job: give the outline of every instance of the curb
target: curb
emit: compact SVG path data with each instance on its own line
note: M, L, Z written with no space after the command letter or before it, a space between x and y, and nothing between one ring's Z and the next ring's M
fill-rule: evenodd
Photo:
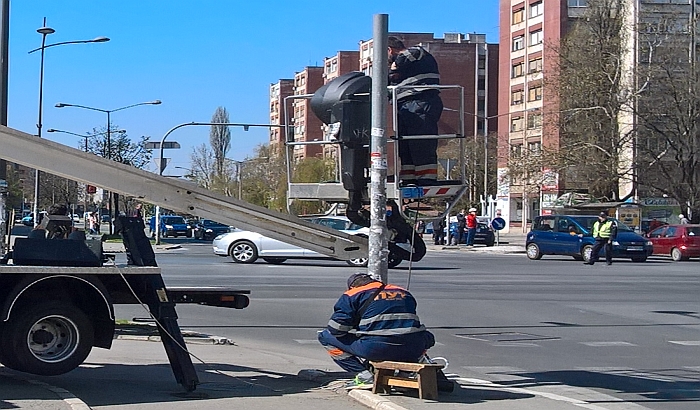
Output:
M348 394L348 396L359 402L364 405L372 409L379 410L408 410L403 407L395 404L389 400L383 397L368 391L360 390L351 390Z

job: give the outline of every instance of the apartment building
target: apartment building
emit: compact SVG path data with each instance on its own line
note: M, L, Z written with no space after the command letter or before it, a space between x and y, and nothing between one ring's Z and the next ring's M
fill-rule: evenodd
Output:
M501 0L500 5L500 61L499 80L501 95L499 101L499 129L503 131L498 136L497 205L503 218L509 221L507 229L525 225L524 221L539 213L542 201L555 200L562 187L557 175L552 175L547 184L537 187L528 186L528 180L515 181L507 176L510 156L535 155L544 147L557 144L559 138L558 129L548 129L544 132L542 115L546 97L543 82L543 78L548 69L553 67L554 57L544 44L558 44L567 30L569 8L574 13L579 6L585 6L586 0L574 0L564 1L524 0Z
M543 121L543 114L557 111L556 95L548 95L543 82L555 65L557 56L554 50L573 22L584 14L590 0L547 1L543 0L500 0L500 65L499 82L501 94L499 101L499 145L497 206L503 217L509 221L509 228L526 231L528 220L541 213L541 209L551 205L556 198L566 190L585 188L565 179L556 173L543 169L538 179L521 178L517 181L508 176L509 160L538 154L543 147L557 148L560 136L558 128L550 122ZM620 57L628 62L629 72L625 74L626 87L633 88L634 78L631 74L639 63L640 29L647 25L662 22L667 25L673 21L679 26L687 27L697 21L696 0L627 0L624 6L627 11L625 26L629 33L624 37L626 52ZM635 197L646 194L635 191L639 188L630 178L620 181L620 195L625 196L633 193ZM629 112L619 118L622 132L629 132L629 127L635 127L636 119ZM632 167L633 149L631 145L621 155L621 167ZM636 170L629 173L640 179L644 176ZM689 41L698 41L688 35Z
M293 94L294 90L294 79L280 79L279 81L270 85L270 91L269 95L270 99L270 124L281 125L286 125L287 122L285 118L284 105L285 98ZM275 127L269 129L269 144L272 152L280 152L284 149L285 135L285 129L280 127Z

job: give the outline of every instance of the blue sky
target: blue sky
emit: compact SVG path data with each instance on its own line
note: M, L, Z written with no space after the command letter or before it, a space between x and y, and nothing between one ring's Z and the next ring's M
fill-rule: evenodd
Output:
M113 113L112 124L126 130L133 140L144 134L157 142L173 126L190 121L208 122L218 105L227 108L232 122L269 123L269 85L281 78L289 78L306 66L322 64L324 57L333 55L339 50L357 50L358 41L371 38L374 13L389 14L389 31L432 32L441 38L444 32L486 33L488 42L498 43L498 0L467 0L459 2L428 2L424 0L332 2L307 0L285 1L196 0L10 0L10 60L8 126L35 135L38 112L40 53L27 54L31 50L41 46L41 35L36 32L46 16L48 25L57 31L47 37L47 44L106 36L112 40L106 43L65 45L46 49L45 58L43 136L67 145L79 146L81 139L70 135L45 132L50 128L84 134L96 127L106 127L106 114L77 108L54 108L60 102L110 110L146 101L162 100L161 106L144 105ZM193 146L208 142L209 127L187 126L176 131L167 138L180 143L183 149L167 151L166 156L173 158L165 174L184 173L173 166L189 167L189 157ZM229 158L239 161L251 155L256 145L268 142L267 130L231 128L232 140Z

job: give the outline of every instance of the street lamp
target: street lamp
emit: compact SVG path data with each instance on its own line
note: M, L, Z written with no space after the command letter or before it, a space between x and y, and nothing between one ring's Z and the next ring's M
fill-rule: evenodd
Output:
M161 104L161 100L155 100L153 101L143 102L130 105L110 110L75 104L61 103L56 103L55 108L73 107L106 113L107 115L107 127L106 131L107 139L107 159L111 159L111 113L142 105L157 105ZM110 234L112 234L112 194L110 191L109 196L110 218L109 227ZM118 215L118 200L114 200L114 216Z
M232 162L236 164L237 181L238 189L238 199L242 201L242 167L244 163L246 163L261 160L267 160L269 157L260 157L240 161L238 160L228 159Z
M53 28L46 26L46 18L44 17L43 22L43 26L36 30L42 37L42 42L41 46L28 52L30 54L40 50L41 51L40 68L39 97L38 119L37 126L37 135L40 139L42 136L43 97L44 62L45 49L61 45L106 42L110 40L108 37L100 37L90 40L79 40L62 42L46 45L46 37L50 34L56 33ZM34 202L33 209L35 227L38 223L38 204L39 196L40 174L40 170L35 170Z
M80 134L62 130L54 129L48 129L47 132L52 133L63 133L80 137L85 139L84 151L88 153L88 138L91 138L96 137L105 133L100 133L89 135L91 134ZM118 130L114 132L116 132L121 134L125 134L127 130Z

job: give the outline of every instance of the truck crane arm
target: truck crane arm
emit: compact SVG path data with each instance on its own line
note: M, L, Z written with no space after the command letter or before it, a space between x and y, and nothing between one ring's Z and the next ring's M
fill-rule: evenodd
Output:
M123 164L0 125L0 158L19 164L83 183L98 186L110 191L135 197L146 202L169 209L210 219L260 233L269 237L342 260L366 257L368 250L367 238L351 235L307 222L293 216L279 213L204 189L186 181L165 177Z

